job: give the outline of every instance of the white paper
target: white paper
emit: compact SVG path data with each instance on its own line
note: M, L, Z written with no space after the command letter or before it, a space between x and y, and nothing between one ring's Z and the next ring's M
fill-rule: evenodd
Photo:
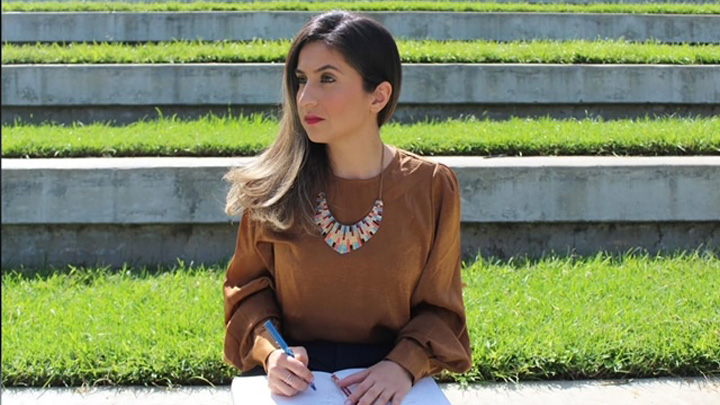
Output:
M266 376L237 377L233 379L231 388L233 405L343 405L346 399L340 388L330 379L331 373L321 372L313 372L317 391L313 391L311 388L292 397L288 397L271 394ZM451 405L435 381L430 377L426 377L415 384L403 401L402 405ZM341 379L364 369L347 369L334 373ZM350 386L351 392L354 386Z

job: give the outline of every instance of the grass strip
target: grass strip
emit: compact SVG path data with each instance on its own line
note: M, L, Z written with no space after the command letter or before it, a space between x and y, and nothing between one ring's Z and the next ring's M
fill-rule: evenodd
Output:
M720 262L717 256L698 256L653 258L626 256L617 260L602 254L585 260L550 259L534 263L495 264L491 262L480 262L464 272L464 280L468 285L465 296L475 366L468 377L472 380L512 380L605 378L639 376L720 374L720 295L715 293L720 285Z
M77 11L124 11L128 12L193 11L324 11L336 9L343 9L351 11L434 11L457 12L537 12L560 13L632 13L695 14L720 14L720 3L698 4L671 3L649 4L548 4L509 3L442 1L345 1L312 2L290 1L242 2L160 2L152 3L118 2L44 1L42 2L2 2L2 11L6 12L15 11L19 12L62 11L68 12Z
M720 44L691 45L687 44L664 44L656 42L632 42L621 39L589 41L584 40L564 41L537 40L509 42L485 41L455 41L399 40L398 45L402 61L406 63L533 63L580 64L720 64ZM162 63L259 63L284 62L291 43L289 40L281 41L255 40L244 42L223 41L215 42L191 41L175 41L132 45L119 43L24 44L20 45L5 43L2 47L2 64L120 64L141 63L145 64Z
M720 258L714 253L687 252L664 256L598 254L592 257L550 257L539 260L479 261L463 269L464 292L474 365L467 374L441 373L440 381L490 381L720 375ZM25 275L11 270L2 273L3 386L88 385L128 385L227 384L235 372L222 361L223 328L221 286L224 275L223 267L188 267L182 263L170 270L124 268L120 270L72 268L42 275Z
M391 123L383 127L382 134L386 142L422 155L499 155L522 156L583 155L720 155L720 117L685 119L672 118L604 121L592 119L576 120L558 120L549 118L529 119L514 118L506 121L468 119L424 122L408 125ZM125 126L101 124L61 126L57 125L9 125L2 128L2 156L6 158L19 158L143 156L254 156L270 145L278 130L278 121L258 115L247 117L221 117L210 115L197 120L184 121L171 116L151 121L141 121Z

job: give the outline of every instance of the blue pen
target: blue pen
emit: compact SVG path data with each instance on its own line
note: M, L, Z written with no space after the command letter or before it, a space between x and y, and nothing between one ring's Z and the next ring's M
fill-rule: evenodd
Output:
M291 348L287 344L273 324L269 319L264 324L264 326L272 336L273 338L285 353L289 356L295 358L295 356ZM310 383L311 388L316 391L317 390L314 383Z

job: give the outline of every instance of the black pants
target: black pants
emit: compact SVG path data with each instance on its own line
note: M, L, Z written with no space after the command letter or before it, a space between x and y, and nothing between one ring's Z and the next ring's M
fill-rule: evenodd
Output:
M362 344L340 343L325 341L302 342L292 341L287 341L290 346L304 346L308 352L309 360L309 370L316 371L333 372L348 368L367 368L377 363L382 360L387 356L394 346L392 343L382 344ZM247 372L243 373L244 376L257 375L261 375L265 373L262 367L257 367Z

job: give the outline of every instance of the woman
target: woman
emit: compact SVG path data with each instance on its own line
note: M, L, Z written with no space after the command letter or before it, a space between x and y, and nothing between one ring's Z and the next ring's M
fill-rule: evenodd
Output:
M314 18L300 32L292 44L285 64L283 117L278 139L251 165L233 170L225 177L233 184L228 195L227 212L232 215L243 213L235 252L228 269L225 284L226 360L246 372L263 366L273 393L291 396L307 389L313 378L310 370L329 371L355 367L367 368L340 381L341 386L355 385L347 403L400 403L415 381L445 369L462 373L472 365L461 289L460 266L460 200L457 179L449 168L382 143L379 129L390 118L396 106L401 84L401 62L392 34L375 21L337 10ZM268 318L277 325L297 356L293 358L280 351L262 325Z

